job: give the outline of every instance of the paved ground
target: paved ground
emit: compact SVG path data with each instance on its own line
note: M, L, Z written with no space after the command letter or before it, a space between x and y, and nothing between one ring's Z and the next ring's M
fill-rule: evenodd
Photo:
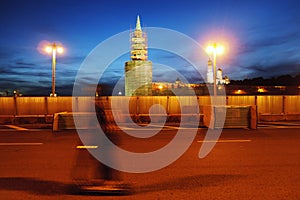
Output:
M300 199L299 189L300 185L300 129L294 126L277 127L271 124L270 126L262 126L257 130L229 129L223 130L220 140L210 154L201 160L197 157L207 129L200 129L192 145L182 157L169 166L157 171L143 174L121 173L122 179L133 186L135 193L127 196L94 196L74 195L70 189L73 175L72 171L77 164L77 135L75 131L63 131L54 133L49 129L36 129L36 127L28 127L24 130L14 127L0 126L0 199ZM177 130L169 129L161 132L151 139L139 140L127 137L123 138L121 146L136 151L145 151L162 147L172 139ZM85 173L91 176L90 168L88 164Z

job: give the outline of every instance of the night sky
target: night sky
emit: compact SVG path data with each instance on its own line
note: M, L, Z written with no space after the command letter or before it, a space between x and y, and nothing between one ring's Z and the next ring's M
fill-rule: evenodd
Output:
M296 75L300 73L300 4L298 0L266 1L238 1L234 0L222 1L191 1L131 0L88 1L26 0L0 0L0 92L18 90L24 95L49 95L51 90L51 56L39 52L38 47L42 41L57 42L62 44L67 49L63 55L58 56L56 79L57 91L59 95L71 95L76 74L82 62L99 43L116 34L134 28L137 15L141 16L142 27L162 27L178 31L194 39L203 47L210 41L214 41L224 44L226 48L224 55L218 57L218 67L223 68L223 74L235 80L262 76L266 78L285 74ZM102 82L108 84L112 84L124 74L124 62L129 60L129 54L121 57L107 73ZM188 81L197 83L202 81L201 77L195 76L182 61L182 73ZM158 63L173 56L149 50L149 60ZM175 81L176 77L165 77L163 73L154 73L153 81ZM172 62L181 63L174 59L170 59L169 65L172 66Z

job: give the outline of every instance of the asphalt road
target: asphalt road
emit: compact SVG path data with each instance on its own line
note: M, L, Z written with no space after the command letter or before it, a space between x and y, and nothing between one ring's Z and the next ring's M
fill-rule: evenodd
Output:
M0 199L108 199L290 199L300 199L300 147L300 128L261 128L257 130L229 129L223 130L219 141L209 155L202 159L198 159L198 153L207 129L200 129L193 143L183 156L170 165L158 171L140 174L130 173L119 173L124 182L131 184L134 189L134 194L123 196L94 196L73 194L70 186L75 183L72 180L74 168L78 163L77 158L78 149L76 149L78 138L75 131L62 131L55 133L48 129L43 130L39 129L17 130L13 127L1 127L0 128ZM126 149L138 152L155 150L167 144L175 135L177 130L169 129L161 132L151 139L136 139L128 137L122 138L121 146ZM82 170L87 176L91 174L90 169Z

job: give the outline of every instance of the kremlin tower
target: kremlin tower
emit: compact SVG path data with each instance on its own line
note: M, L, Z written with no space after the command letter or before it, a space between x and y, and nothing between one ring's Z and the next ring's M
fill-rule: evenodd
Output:
M148 61L147 38L146 34L142 31L139 16L137 16L136 27L134 31L130 34L131 48L130 55L131 53L131 60L125 63L125 96L152 96L152 62Z
M208 62L207 75L207 79L206 83L214 83L214 82L213 67L212 62L209 58Z

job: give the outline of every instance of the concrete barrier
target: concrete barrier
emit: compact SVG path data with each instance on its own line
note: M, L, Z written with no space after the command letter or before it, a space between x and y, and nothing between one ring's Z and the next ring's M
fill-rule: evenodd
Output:
M262 113L264 114L259 114L259 120L263 122L269 122L284 121L286 120L286 115L282 113L280 114Z
M286 120L289 121L300 121L300 113L287 113L286 116Z
M53 131L67 130L74 129L88 129L95 128L97 125L96 121L94 120L95 118L95 113L89 112L81 112L76 113L70 112L63 112L59 113L55 113L54 115L53 122ZM74 119L76 116L76 126L74 120Z
M262 114L259 114L259 120L263 122L268 122L285 121L300 121L300 113L287 113L275 114L266 113Z
M14 124L14 122L15 116L13 115L0 115L0 124Z
M257 127L257 117L256 106L213 106L209 105L211 106L203 106L203 115L204 113L203 122L204 126L214 129L217 128L247 128L256 129Z

